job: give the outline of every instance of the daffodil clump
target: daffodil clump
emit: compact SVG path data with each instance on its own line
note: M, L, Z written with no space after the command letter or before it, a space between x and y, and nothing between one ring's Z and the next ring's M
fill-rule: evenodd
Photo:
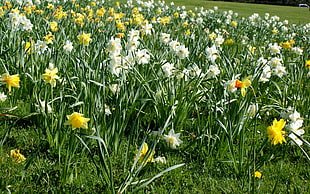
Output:
M189 156L179 160L200 157L198 162L209 158L213 161L221 161L240 175L244 172L251 172L249 177L262 178L261 173L256 165L259 154L270 154L264 150L267 145L260 143L269 140L278 150L279 144L288 143L284 146L304 149L303 145L308 145L309 111L307 107L309 103L310 73L309 42L310 24L294 25L287 20L283 21L277 16L253 14L248 17L242 17L232 11L220 11L219 7L190 9L161 1L128 1L123 3L110 1L71 1L9 0L0 2L0 106L5 126L11 127L7 134L16 128L7 125L13 119L19 120L13 125L28 121L39 129L33 131L48 144L48 154L56 153L60 172L54 177L62 177L63 185L70 183L74 184L77 176L72 176L81 173L79 166L91 156L101 181L110 176L111 180L105 180L103 184L114 184L119 183L114 173L123 170L120 174L127 172L128 164L137 163L142 168L151 163L170 164L181 153ZM124 168L115 169L114 162L110 162L111 158L125 156ZM10 156L20 164L27 159L16 149L11 151ZM137 174L133 166L127 180L133 181ZM262 128L270 118L275 118L270 126ZM167 151L170 157L156 156L153 150L164 155ZM4 145L8 139L6 135L0 142ZM122 145L129 146L124 155ZM143 143L138 150L137 145L143 138ZM151 149L146 142L154 141ZM127 182L125 187L135 185ZM33 160L27 168L37 161Z

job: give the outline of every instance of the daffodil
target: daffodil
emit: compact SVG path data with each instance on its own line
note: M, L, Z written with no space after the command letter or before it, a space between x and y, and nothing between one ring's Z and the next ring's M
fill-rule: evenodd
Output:
M241 95L244 97L246 93L246 88L249 88L251 86L251 82L249 78L251 77L248 77L246 78L242 81L241 81L238 79L236 79L235 84L235 88L241 88Z
M85 46L89 46L89 42L93 39L89 38L91 37L91 34L89 33L85 34L83 31L83 33L77 36L77 37L81 44L84 44Z
M54 37L50 31L45 37L44 35L44 38L46 42L46 44L52 44L53 43Z
M259 179L262 177L262 173L258 171L257 170L254 174L255 179L256 178L260 178Z
M26 159L24 155L20 153L20 150L16 149L14 149L10 151L10 157L14 159L17 163L20 163L26 160Z
M59 31L58 30L58 23L54 21L49 23L50 27L50 28L52 31L53 32Z
M171 129L168 134L169 135L164 135L164 137L163 137L169 147L173 149L177 149L175 148L180 145L182 142L179 137L180 137L180 133L175 133L173 129Z
M11 75L7 74L9 73L5 73L0 77L0 81L6 82L8 90L10 91L8 92L11 92L11 88L14 87L20 87L19 82L20 84L20 79L19 74Z
M268 139L272 141L270 142L274 145L278 144L278 143L282 144L282 142L286 142L286 141L283 135L285 134L285 131L282 131L286 123L283 119L280 119L278 122L277 119L274 119L273 124L271 126L267 127Z
M42 78L46 83L50 83L52 86L53 87L57 86L56 85L56 80L60 78L59 77L57 74L58 72L58 68L54 68L52 69L46 69L44 75L43 73Z
M306 60L305 64L306 68L310 69L310 60Z
M77 128L81 128L86 129L88 128L88 124L86 123L91 119L83 117L83 114L77 113L78 112L74 112L70 115L67 115L67 119L68 119L65 123L65 125L71 125L73 130Z
M148 150L148 144L146 143L144 143L142 147L142 149L139 155L138 162L141 162L139 163L143 162L143 161L147 154ZM153 151L153 152L149 154L148 158L145 160L144 165L145 165L149 162L153 162L155 161L153 155L154 157L155 151ZM139 152L139 150L136 150L135 153L138 154Z

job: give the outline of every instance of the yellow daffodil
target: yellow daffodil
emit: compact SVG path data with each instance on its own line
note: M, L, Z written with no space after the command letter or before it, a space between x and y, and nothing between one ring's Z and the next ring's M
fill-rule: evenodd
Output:
M232 27L236 27L237 26L237 22L236 21L232 21L231 23Z
M5 13L2 7L0 7L0 16L1 18L4 14Z
M262 177L262 173L258 171L257 170L254 174L255 179L256 178L260 178L259 179Z
M144 159L147 154L148 150L148 144L146 143L144 143L138 159L138 163L139 162L141 163ZM144 163L145 166L148 162L154 162L154 157L153 157L155 153L154 150L148 157ZM139 150L136 150L135 153L138 154L139 152Z
M169 17L171 16L166 16L168 17L161 17L160 19L160 23L165 25L165 24L169 23L171 18Z
M310 69L310 60L306 60L305 64L306 68Z
M103 17L106 12L105 8L100 8L100 9L96 11L96 15L99 17Z
M2 74L2 75L0 79L0 81L6 82L8 90L9 90L10 93L11 91L11 87L20 87L19 82L20 84L20 79L19 74L11 75L7 74L9 73L6 73Z
M26 42L25 45L25 52L26 50L27 54L31 54L31 51L35 49L32 47L32 43L30 42Z
M50 10L54 9L54 5L52 4L48 4L47 7L47 9L51 9Z
M89 46L89 42L93 39L89 38L91 37L91 34L89 33L85 34L83 31L83 33L77 36L77 37L81 44L84 44L85 46Z
M50 28L52 31L53 32L59 31L58 30L58 23L54 21L49 23L50 27Z
M249 88L251 85L251 81L248 79L251 77L248 77L246 78L242 81L241 81L238 79L236 79L235 84L235 88L241 88L241 95L244 97L246 93L246 88Z
M55 74L59 73L58 72L58 68L55 68L51 69L46 69L44 74L42 74L42 78L46 83L50 83L52 86L53 87L57 86L56 85L56 79L59 79L59 76Z
M283 119L280 119L278 122L276 118L273 122L273 125L267 127L268 139L272 141L270 142L274 145L278 144L278 143L282 144L282 142L286 142L286 141L283 135L285 134L285 131L282 131L286 123Z
M288 49L288 51L291 47L291 43L289 42L284 42L283 44L282 42L282 46L284 49Z
M230 45L231 45L235 42L234 41L233 39L227 39L225 42L225 44Z
M81 128L86 129L88 128L88 124L86 123L91 119L83 117L83 114L77 113L78 112L74 112L70 115L67 115L67 119L68 119L65 123L65 125L71 125L73 130L77 128Z
M52 44L54 39L54 37L50 31L48 35L47 33L46 37L45 35L44 38L46 42L46 44Z
M10 157L14 159L17 163L20 163L26 160L26 159L23 154L20 153L20 150L16 149L14 149L10 151Z

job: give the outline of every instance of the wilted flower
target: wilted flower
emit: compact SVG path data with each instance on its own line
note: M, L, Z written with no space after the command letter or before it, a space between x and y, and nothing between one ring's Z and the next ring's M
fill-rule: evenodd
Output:
M171 129L168 134L169 135L164 135L163 139L164 139L169 147L173 149L176 149L177 145L178 147L182 142L179 137L180 137L180 133L175 133L173 129Z
M7 74L9 73L5 73L0 77L0 81L6 82L8 90L9 90L10 93L11 91L11 87L20 87L19 82L20 84L20 79L19 74L11 75Z
M71 125L72 127L72 129L81 128L86 129L88 128L88 124L86 123L91 119L83 117L83 114L77 113L78 112L74 112L70 115L67 115L67 119L68 119L65 123L65 125Z
M278 144L278 143L282 144L282 142L286 142L286 141L283 135L285 134L285 131L282 131L283 127L284 128L286 122L282 119L281 118L278 122L277 119L274 119L273 123L274 124L268 127L267 126L268 139L272 141L270 142L274 145Z
M26 160L26 159L23 154L20 153L20 150L16 149L14 149L10 151L10 157L14 159L17 163L20 163Z
M120 88L118 84L111 84L109 87L113 94L118 93L120 92Z

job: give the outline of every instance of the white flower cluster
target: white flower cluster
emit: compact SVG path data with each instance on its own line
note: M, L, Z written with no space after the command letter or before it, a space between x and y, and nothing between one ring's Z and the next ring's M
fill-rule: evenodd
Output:
M302 129L301 128L303 124L303 120L300 116L300 113L299 113L291 107L288 107L286 111L287 112L282 112L282 114L281 114L283 118L288 120L288 123L286 124L286 128L290 130L291 132L289 135L289 136L297 145L301 146L303 143L303 142L300 138L295 135L296 134L299 136L301 136L306 132Z
M13 31L31 31L33 27L33 25L29 19L27 19L25 15L20 15L18 11L13 12L9 13L10 26L8 27L11 27Z

